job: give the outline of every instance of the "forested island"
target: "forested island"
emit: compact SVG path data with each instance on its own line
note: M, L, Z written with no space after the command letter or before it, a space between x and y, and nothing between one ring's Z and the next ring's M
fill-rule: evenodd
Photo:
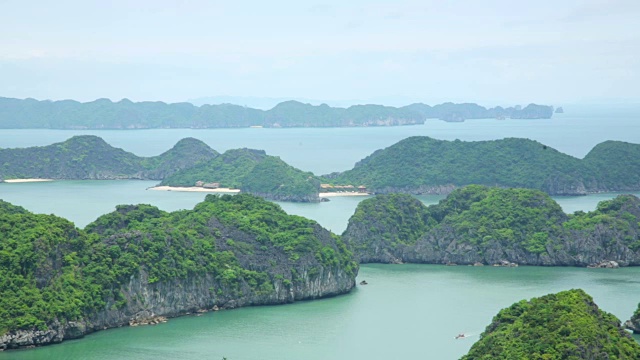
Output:
M160 185L178 187L190 187L196 185L205 186L212 183L217 187L239 189L243 192L254 194L271 200L301 202L319 202L320 181L311 173L302 171L289 165L278 157L268 156L263 150L241 149L235 149L227 151L214 159L199 164L191 168L187 168L165 178Z
M458 187L471 184L504 187L523 187L542 190L552 195L584 195L590 193L618 191L640 191L640 145L617 141L608 141L598 144L582 159L573 157L533 140L516 138L486 141L445 141L422 136L407 138L387 148L376 151L356 164L353 169L340 173L325 175L325 181L335 184L351 184L364 185L371 193L446 194Z
M436 205L426 206L412 196L403 194L380 195L361 201L342 236L360 263L414 263L515 266L519 265L616 267L640 265L640 199L632 195L621 195L611 200L600 202L594 211L565 214L557 203L542 191L527 189L506 189L472 185L454 191Z
M0 149L0 180L28 178L79 180L145 179L150 180L159 180L182 169L189 168L197 164L217 157L220 154L201 141L193 138L186 138L179 141L174 147L160 155L152 157L140 157L119 148L115 148L108 144L100 137L89 135L82 135L73 137L63 142L45 146L24 148L6 149Z
M261 110L230 104L195 106L189 103L135 102L126 99L116 102L104 98L85 103L69 100L58 101L5 98L0 97L0 128L83 129L131 129L176 128L295 127L342 127L365 126L390 126L424 124L425 119L434 118L450 121L463 121L467 119L505 118L520 119L547 119L553 116L553 106L530 104L523 108L519 106L486 108L472 103L455 104L448 103L432 106L420 103L397 108L379 105L355 105L347 108L331 107L325 104L316 106L295 101L282 102L269 110Z
M498 313L467 354L460 360L501 360L524 359L554 360L567 359L608 359L631 360L640 358L640 346L620 325L620 320L613 315L599 309L591 297L582 290L574 289L518 302Z
M320 176L294 168L279 158L267 155L263 150L233 149L221 154L202 142L192 138L182 139L171 149L160 155L152 157L140 157L110 145L100 138L91 135L73 137L63 142L46 146L15 149L0 149L0 180L28 178L76 180L138 179L161 180L163 186L183 187L206 186L234 188L272 200L304 202L320 202L319 194L324 191L358 191L369 193L447 194L459 187L472 184L502 187L522 187L542 190L552 195L584 195L589 193L640 190L640 145L616 141L607 141L597 145L582 159L574 158L533 140L510 138L500 140L471 142L438 140L427 137L410 137L384 149L378 150L355 165L352 170Z
M346 293L354 287L358 266L340 238L311 220L286 214L278 205L247 194L218 196L210 195L193 209L168 213L149 205L121 205L113 212L100 217L84 229L78 229L70 222L57 216L34 214L20 207L0 200L0 330L0 350L45 345L83 336L88 333L108 328L165 321L165 317L172 317L204 311L253 305L279 304Z
M46 146L14 149L0 149L0 180L17 179L98 180L131 179L154 180L163 180L161 185L171 186L192 187L197 185L216 184L215 187L225 187L239 189L243 192L255 194L271 200L302 202L319 202L320 182L313 174L299 170L287 164L278 157L268 156L263 150L237 149L220 154L199 140L188 138L180 140L173 148L162 154L154 157L139 157L121 149L112 147L99 137L90 135L73 137L63 142Z

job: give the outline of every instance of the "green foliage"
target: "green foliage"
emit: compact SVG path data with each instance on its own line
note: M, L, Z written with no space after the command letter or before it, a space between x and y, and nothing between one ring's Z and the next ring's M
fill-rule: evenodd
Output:
M68 221L52 215L36 215L1 201L0 212L0 334L16 328L31 328L44 329L53 319L72 320L80 318L87 310L97 308L103 305L104 285L99 279L93 279L82 267L92 256L91 245L96 239L77 229Z
M631 250L636 251L640 250L640 206L637 198L632 195L620 195L613 199L599 202L596 210L588 213L581 212L577 212L570 216L568 221L563 224L566 229L574 231L593 231L599 227L605 229L612 229L619 233L619 237Z
M437 140L427 137L409 137L385 149L379 150L357 163L353 169L326 180L334 184L362 184L375 191L382 192L422 192L431 187L455 185L459 187L471 184L505 187L518 187L536 189L554 194L579 193L584 185L588 191L639 189L640 177L640 145L617 142L607 142L599 145L583 160L572 157L533 140L510 138L499 140L470 142Z
M598 175L598 181L603 188L625 190L636 189L640 181L640 154L640 145L617 141L606 141L595 146L584 158L584 162L588 170Z
M530 359L534 360L575 359L640 359L640 346L620 326L620 321L614 316L598 309L592 298L583 291L578 289L548 295L528 301L521 301L499 312L481 336L480 340L473 345L469 352L461 360L482 359Z
M0 200L0 334L17 329L43 329L54 320L65 321L81 319L109 306L114 310L127 305L127 297L122 293L132 277L147 278L149 284L185 279L206 275L215 278L219 285L210 289L212 296L270 295L274 290L274 280L289 286L296 267L325 268L355 276L358 268L351 254L340 240L314 222L301 217L288 215L277 205L244 193L236 196L209 196L193 209L168 213L149 205L121 205L113 212L102 216L82 230L75 228L72 223L52 215L37 215ZM278 259L274 266L267 260ZM283 272L287 277L275 277Z
M194 186L197 181L220 183L220 187L238 188L243 191L274 199L297 200L307 199L307 201L318 198L320 182L310 173L299 170L287 164L278 157L268 156L264 151L247 149L230 150L210 161L191 168L180 171L164 179L161 185L176 186Z
M474 185L470 185L455 190L437 204L426 207L410 195L379 195L361 202L356 209L343 236L356 253L372 253L383 249L391 250L400 245L414 245L420 238L441 237L445 234L451 235L458 244L469 244L484 250L497 242L503 250L519 248L531 254L542 255L574 239L588 237L598 229L601 235L603 230L609 231L610 243L623 244L633 251L640 251L640 199L630 195L621 195L611 200L601 202L596 210L588 213L580 212L567 216L558 204L542 191L527 189L507 189Z
M178 170L191 167L198 163L216 157L217 153L199 140L188 138L180 140L173 148L158 156L146 158L140 157L121 149L112 147L99 137L90 135L73 137L63 142L41 147L34 147L14 149L0 149L0 178L8 179L15 178L87 179L117 179L136 178L159 179Z
M448 103L432 107L424 104L415 104L399 108L377 105L358 105L347 108L332 108L325 104L315 106L294 101L286 101L266 111L230 104L194 106L188 103L139 102L135 103L125 99L115 103L107 99L100 99L85 103L67 100L63 101L38 101L31 99L22 100L0 97L0 128L42 128L65 129L75 128L104 129L179 128L219 128L256 126L275 127L310 127L391 125L422 124L426 118L456 119L508 117L514 118L551 118L553 107L531 104L523 109L498 107L489 109L473 104L456 104Z
M401 194L392 194L388 195L379 195L373 198L367 199L359 203L354 214L350 219L348 223L357 223L360 228L366 229L368 237L372 239L382 237L392 246L395 244L414 244L418 238L422 236L427 230L435 224L435 220L431 217L429 212L426 207L420 201L409 195Z
M545 246L549 237L558 237L562 231L561 223L565 220L566 216L559 205L546 194L538 190L489 188L480 186L469 186L459 191L454 191L451 196L431 207L434 214L446 214L442 218L440 226L450 226L457 232L459 242L467 242L478 245L485 245L490 241L495 240L505 244L522 244L524 248L530 252L537 253L546 252Z

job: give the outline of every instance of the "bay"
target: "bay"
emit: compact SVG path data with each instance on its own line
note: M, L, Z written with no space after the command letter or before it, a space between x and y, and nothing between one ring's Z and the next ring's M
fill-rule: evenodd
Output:
M270 155L279 156L291 165L318 175L351 169L356 162L369 155L376 150L387 147L410 136L428 136L438 139L471 141L500 139L507 137L530 138L570 155L582 158L598 143L608 140L616 140L640 143L640 115L636 112L617 112L610 115L594 117L565 114L556 114L552 119L530 120L502 120L488 119L468 120L462 123L451 123L438 120L427 120L424 125L388 127L340 128L294 128L278 129L268 128L252 129L248 128L230 129L164 129L142 130L62 130L27 129L0 129L0 147L7 148L47 145L65 140L74 135L98 135L113 146L119 147L141 156L154 156L166 151L182 138L193 137L203 141L216 150L222 152L229 149L245 147L264 150Z
M377 359L414 358L457 359L466 352L497 311L516 301L572 288L581 288L588 292L602 308L624 320L630 317L640 300L640 268L610 269L554 268L530 267L508 268L420 265L364 265L357 280L366 279L370 285L360 286L349 294L333 298L278 306L256 307L209 313L199 317L181 317L157 326L113 329L92 334L83 339L36 349L0 353L0 360L9 359L222 359ZM299 168L321 174L349 169L357 161L375 151L410 136L423 135L449 140L487 140L508 137L532 138L576 157L582 157L598 143L609 139L640 143L640 117L634 113L617 113L613 116L576 116L564 114L549 120L469 120L463 123L449 123L429 119L424 125L386 128L152 130L110 131L0 130L0 148L47 145L80 134L96 134L113 145L143 156L152 156L167 150L180 139L189 136L201 139L218 151L241 147L263 149ZM191 208L206 197L201 193L169 192L146 190L157 183L152 181L56 181L44 183L0 184L0 198L39 213L52 213L69 219L82 227L121 204L149 203L168 211ZM362 197L340 197L325 203L309 204L279 203L286 211L313 219L334 232L341 233ZM615 197L615 192L577 197L555 198L566 212L594 210L599 201ZM435 203L443 197L421 195L420 200L427 204ZM471 335L469 339L453 340L460 331Z
M147 359L151 360L176 359L280 360L363 359L456 359L465 354L481 332L499 310L519 300L573 288L581 288L591 294L600 307L621 318L629 318L640 297L640 268L600 269L527 267L512 268L419 265L367 265L361 267L359 279L366 279L369 285L360 286L349 294L334 298L296 303L288 305L255 307L209 313L199 317L180 317L160 325L143 327L112 329L92 334L81 339L41 348L0 353L0 360L77 359L113 360L118 359ZM453 337L462 331L470 338L457 340Z

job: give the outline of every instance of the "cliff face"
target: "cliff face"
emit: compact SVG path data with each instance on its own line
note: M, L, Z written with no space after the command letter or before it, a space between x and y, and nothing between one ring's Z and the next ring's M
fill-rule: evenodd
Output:
M632 317L624 323L624 327L627 329L631 330L636 334L640 334L640 303L638 307L638 308L634 313Z
M422 205L411 209L401 204L410 200L397 195L391 202L383 198L366 200L360 204L343 235L344 240L352 248L357 259L362 262L396 263L400 262L446 264L480 264L487 265L513 263L524 265L559 266L584 266L595 265L608 261L615 261L620 266L640 266L640 199L630 195L620 197L600 204L598 210L590 213L579 213L569 216L563 213L558 205L543 193L531 190L513 189L495 189L473 186L457 190L439 204L428 207ZM414 219L410 230L420 235L413 238L399 232L400 225L410 223L407 219Z
M63 301L64 311L57 310L60 315L39 319L40 310L28 307L27 315L34 325L25 327L24 321L0 318L0 325L10 328L0 336L0 349L10 349L61 342L103 329L156 321L160 317L172 317L215 309L226 309L254 305L281 304L342 294L353 289L358 269L350 253L340 239L313 221L286 215L275 205L248 195L239 195L234 197L209 197L192 212L165 213L150 206L127 206L102 217L87 227L87 232L76 230L79 237L69 245L61 238L38 267L47 269L32 274L36 288L19 288L24 292L46 293L61 278L74 279L61 296L83 296L79 289L93 289L95 307L85 304L77 309L74 299ZM29 300L17 299L4 305L11 314L12 308ZM0 264L0 272L11 277L21 276L3 268ZM91 263L80 265L73 260L91 257ZM272 225L269 229L254 225L261 220ZM253 218L253 226L243 222L248 218Z

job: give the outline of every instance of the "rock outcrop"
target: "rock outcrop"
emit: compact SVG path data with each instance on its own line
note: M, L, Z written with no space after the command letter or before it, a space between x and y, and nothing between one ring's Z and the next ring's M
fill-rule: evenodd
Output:
M275 204L247 195L215 197L211 195L191 212L166 213L148 205L120 206L117 211L103 216L83 230L75 229L69 224L48 215L33 215L20 208L0 205L0 217L5 216L7 221L20 217L28 228L30 223L50 221L49 230L58 237L37 240L30 258L41 259L33 271L25 275L19 269L0 263L0 272L18 288L0 289L0 304L7 315L20 314L17 318L0 316L0 324L9 329L0 338L0 349L12 349L56 343L108 328L161 323L167 318L213 310L255 305L272 305L344 294L354 288L358 267L341 239L312 221L287 215ZM16 307L26 299L12 297L27 293L45 297L62 281L69 282L58 297L63 300L20 310ZM0 251L22 233L19 228L0 235ZM18 285L24 276L39 285ZM48 308L57 309L57 316L38 317L50 313ZM90 259L90 263L81 264L75 259Z
M610 359L631 360L640 358L640 346L620 325L620 321L614 316L599 309L590 296L580 289L576 289L518 302L498 313L467 354L460 360L485 359L509 360L515 359Z
M543 192L521 189L504 189L470 186L455 191L439 204L427 207L408 195L380 195L360 203L342 236L360 262L458 264L462 265L515 263L519 265L601 267L640 266L640 199L631 195L624 195L601 203L595 212L566 215L557 204Z

